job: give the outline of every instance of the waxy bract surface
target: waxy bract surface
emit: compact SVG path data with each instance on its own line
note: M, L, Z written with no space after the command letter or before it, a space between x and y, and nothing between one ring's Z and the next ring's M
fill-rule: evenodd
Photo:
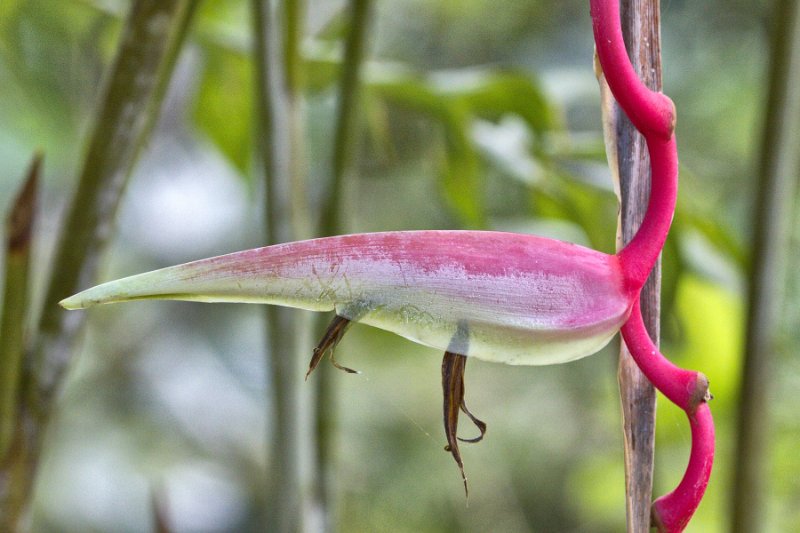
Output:
M429 346L490 361L534 365L562 363L595 353L611 339L629 315L632 296L625 291L618 258L576 245L540 237L510 233L461 231L410 231L352 235L297 242L244 251L167 268L103 284L62 301L66 308L81 308L99 304L147 298L219 302L269 303L317 311L330 311L354 321L376 326Z

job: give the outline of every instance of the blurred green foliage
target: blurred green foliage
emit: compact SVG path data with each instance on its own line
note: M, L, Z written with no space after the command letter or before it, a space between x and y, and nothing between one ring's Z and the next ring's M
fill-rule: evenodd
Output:
M473 227L535 232L613 251L617 208L604 157L588 9L584 1L490 0L400 0L377 4L348 225L357 231ZM467 373L469 407L490 425L484 443L462 449L472 490L466 507L455 467L441 450L439 354L367 327L354 327L339 349L339 357L365 373L362 377L338 376L342 429L338 450L339 525L342 531L559 531L612 532L624 529L623 465L613 346L593 357L560 367L520 368L471 363ZM94 312L81 358L71 377L37 492L36 531L91 530L138 531L148 527L150 488L162 487L177 531L260 531L262 486L270 465L263 453L267 431L259 311L248 306L142 303ZM677 103L682 189L673 232L664 254L664 351L684 367L702 369L711 379L719 439L719 457L708 495L689 531L725 531L736 389L743 334L742 274L746 266L753 165L759 141L766 48L764 21L771 2L663 2L664 87ZM204 0L175 76L156 134L145 153L122 211L120 235L109 256L107 278L259 243L255 187L251 182L254 127L247 1ZM0 209L6 209L33 150L43 148L47 162L36 280L48 270L49 244L84 149L84 137L128 1L116 0L3 0L0 6ZM311 198L318 206L325 193L343 25L338 1L319 0L310 4L305 56ZM790 356L800 343L796 326L786 321L776 407L769 531L800 530L797 444L800 427L790 394L800 382L800 366ZM659 401L656 486L660 492L676 483L688 456L689 434L680 411ZM790 272L790 302L798 291L797 273ZM797 308L789 302L786 317L797 320ZM202 222L218 220L213 232Z

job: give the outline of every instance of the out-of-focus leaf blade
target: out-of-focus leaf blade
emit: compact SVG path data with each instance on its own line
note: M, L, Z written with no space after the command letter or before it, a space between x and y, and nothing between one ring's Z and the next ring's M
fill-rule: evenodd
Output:
M482 174L481 162L470 137L470 121L468 117L456 110L452 110L445 118L445 139L446 151L440 177L445 198L450 206L457 214L463 225L472 228L484 228L487 224L483 199Z
M338 58L333 56L333 52L320 50L313 53L306 52L304 55L304 61L303 66L304 72L305 88L313 93L323 91L333 86L339 76L340 70L340 62Z
M615 219L617 208L616 198L613 193L551 172L548 179L543 181L541 185L532 190L533 203L536 214L540 216L568 220L576 223L583 229L591 247L599 250L614 251Z
M505 115L512 114L520 115L537 135L541 135L554 127L557 122L548 100L543 91L533 78L526 74L508 71L493 72L481 70L473 72L440 74L435 77L437 93L446 99L458 101L472 112L476 116L496 121Z
M723 254L737 265L743 272L749 268L749 259L744 247L735 239L730 231L722 224L706 213L693 212L679 203L675 218L675 225L696 230L701 234Z
M250 62L246 56L231 49L207 46L205 68L193 111L194 120L200 130L204 132L220 150L225 157L244 175L248 174L248 167L252 153L251 135L253 130L252 115L253 105L251 91L246 89L252 86L252 72Z

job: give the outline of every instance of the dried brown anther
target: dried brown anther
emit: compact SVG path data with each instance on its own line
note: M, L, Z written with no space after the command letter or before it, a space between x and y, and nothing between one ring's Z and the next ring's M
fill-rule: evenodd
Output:
M447 440L446 451L450 452L459 467L464 484L465 493L468 497L468 486L458 445L458 441L473 443L478 442L484 437L487 427L485 423L477 418L470 412L465 403L464 396L465 392L464 377L467 357L447 351L444 355L442 366L442 381L444 401L443 403L444 423ZM460 410L465 413L480 431L480 435L472 439L462 439L457 436L458 419Z
M331 322L322 338L314 350L305 379L311 374L318 365L325 353L330 352L330 358L331 362L336 368L346 372L356 374L361 372L341 365L335 360L334 352L337 345L341 340L351 323L349 319L336 315Z

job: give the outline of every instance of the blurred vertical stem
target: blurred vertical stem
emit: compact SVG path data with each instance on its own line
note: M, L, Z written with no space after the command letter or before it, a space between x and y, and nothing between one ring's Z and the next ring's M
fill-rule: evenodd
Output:
M38 408L47 409L70 360L75 336L86 317L86 313L70 314L56 304L66 296L93 283L103 251L112 234L115 215L134 165L156 119L182 43L197 0L136 0L132 6L124 26L115 60L108 77L75 194L69 207L57 248L36 340L34 371L39 393Z
M768 495L770 414L769 403L773 381L772 372L777 329L779 325L787 254L788 232L800 159L800 23L800 4L795 0L781 0L776 5L772 20L772 47L768 98L757 182L758 190L754 213L753 253L749 281L749 302L743 372L739 395L738 427L732 502L732 531L736 533L751 533L763 531L766 523L766 504Z
M371 0L349 0L350 16L349 27L341 70L330 182L326 198L321 210L322 214L319 230L321 237L346 233L347 229L343 214L345 193L347 186L346 178L351 166L358 130L358 106L361 89L361 74L366 45L370 14ZM315 408L316 434L317 438L315 459L317 478L315 486L315 497L322 512L325 532L336 530L334 489L334 462L333 455L337 422L334 371L333 365L322 365L315 377L317 390ZM328 324L322 324L321 331Z
M112 233L113 220L130 173L156 118L181 45L197 0L135 0L132 4L121 34L116 56L105 83L76 192L69 207L55 253L41 318L25 363L24 400L19 417L18 429L9 459L0 473L0 531L17 531L29 502L44 433L59 389L73 352L77 335L85 321L86 313L68 313L56 305L63 297L89 285L94 281L102 252Z
M28 306L30 254L34 219L38 193L39 173L42 159L41 155L36 155L21 189L13 204L12 209L6 222L6 234L5 279L2 318L0 325L0 465L6 456L14 433L18 408L18 398L24 346L24 336Z
M322 213L320 232L323 236L335 235L346 230L342 215L342 201L346 187L346 175L350 168L358 129L358 107L361 90L361 72L366 48L365 41L368 30L371 0L350 0L350 12L349 31L346 43L339 85L339 91L332 162L331 180Z
M627 532L641 533L650 531L650 513L652 494L656 396L654 388L641 372L622 343L619 361L618 378L622 405L626 478ZM621 226L622 246L631 239L642 222L647 206L650 190L650 166L648 154L643 137L637 132L622 110L617 105L616 130L616 141L621 194ZM655 90L661 90L660 23L658 0L621 0L621 15L624 40L634 68L646 85ZM652 339L657 345L659 340L660 282L660 259L655 266L641 293L641 307L645 323Z
M304 137L299 48L303 25L303 6L300 0L285 0L279 3L279 14L272 13L270 0L252 0L253 48L256 76L257 149L260 171L264 179L264 206L266 245L307 237L309 226L305 188ZM268 519L273 531L284 533L301 531L304 527L305 499L302 475L302 460L299 432L302 413L299 391L303 374L299 362L308 332L306 315L295 310L266 306L264 311L268 337L268 362L270 373L273 422L270 427L269 464L272 469L267 476Z

